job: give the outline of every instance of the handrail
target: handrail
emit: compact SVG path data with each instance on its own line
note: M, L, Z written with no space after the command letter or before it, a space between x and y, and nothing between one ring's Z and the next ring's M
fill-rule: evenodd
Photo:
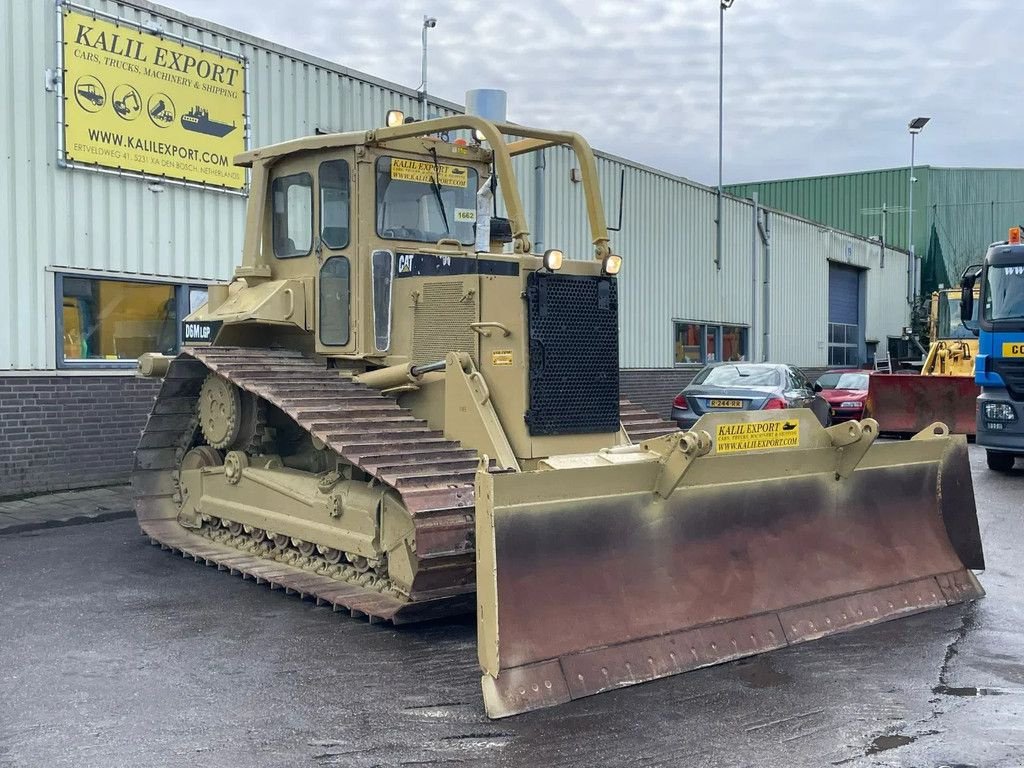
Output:
M264 171L278 158L297 151L327 149L379 143L397 139L412 138L459 130L475 131L489 142L500 179L507 181L501 187L517 253L530 253L531 246L520 194L511 160L513 156L552 146L569 146L574 152L580 167L592 239L595 248L594 259L602 260L612 252L607 229L597 176L597 165L592 149L583 137L576 133L543 130L505 123L495 123L475 115L455 115L365 131L319 135L296 139L242 153L235 158L235 164L252 167L255 172L261 165ZM507 144L502 136L516 136L517 140Z

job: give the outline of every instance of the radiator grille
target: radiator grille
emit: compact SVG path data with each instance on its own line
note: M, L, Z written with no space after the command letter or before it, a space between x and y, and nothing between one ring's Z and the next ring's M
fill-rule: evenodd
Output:
M617 286L614 278L594 276L563 275L533 272L527 278L527 291L529 334L529 407L526 418L531 435L548 435L614 432L619 429L619 396Z
M468 326L477 319L475 295L464 296L463 284L452 282L424 283L421 295L415 305L414 316L412 362L418 364L443 360L449 352L467 352L476 360L476 333Z
M1002 378L1012 399L1016 401L1024 400L1024 360L1001 359L992 361L992 370Z

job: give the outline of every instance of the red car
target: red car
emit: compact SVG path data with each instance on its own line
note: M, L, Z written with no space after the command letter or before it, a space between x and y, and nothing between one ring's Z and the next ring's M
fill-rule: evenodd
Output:
M840 370L826 372L817 379L814 388L830 405L832 420L835 424L844 421L863 418L865 402L868 393L869 373L865 371Z

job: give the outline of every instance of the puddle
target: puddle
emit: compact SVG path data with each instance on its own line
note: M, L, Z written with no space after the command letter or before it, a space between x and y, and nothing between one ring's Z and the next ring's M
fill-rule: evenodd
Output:
M870 755L897 748L908 745L916 741L916 737L894 734L896 735L883 735L875 738L865 754Z
M865 754L870 755L905 746L914 742L924 736L938 735L941 731L929 730L911 736L907 736L902 734L893 734L883 735L876 737L866 751Z
M932 689L932 693L957 697L970 697L987 696L1004 695L1008 692L996 688L974 687L956 687L945 685L938 685Z
M789 673L778 671L773 665L769 656L761 655L749 659L736 662L735 666L738 676L748 687L761 689L777 687L788 683L792 677Z

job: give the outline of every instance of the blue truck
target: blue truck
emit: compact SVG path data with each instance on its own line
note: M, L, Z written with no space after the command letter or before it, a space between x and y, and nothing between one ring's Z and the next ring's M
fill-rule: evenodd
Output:
M1004 472L1011 470L1017 457L1024 457L1024 246L1021 242L1021 227L1011 227L1007 242L993 243L988 249L983 264L970 267L964 272L961 281L961 315L965 324L971 323L975 286L980 285L978 301L981 307L976 320L979 337L979 349L975 364L975 380L982 390L977 400L976 423L976 443L985 448L989 469Z

